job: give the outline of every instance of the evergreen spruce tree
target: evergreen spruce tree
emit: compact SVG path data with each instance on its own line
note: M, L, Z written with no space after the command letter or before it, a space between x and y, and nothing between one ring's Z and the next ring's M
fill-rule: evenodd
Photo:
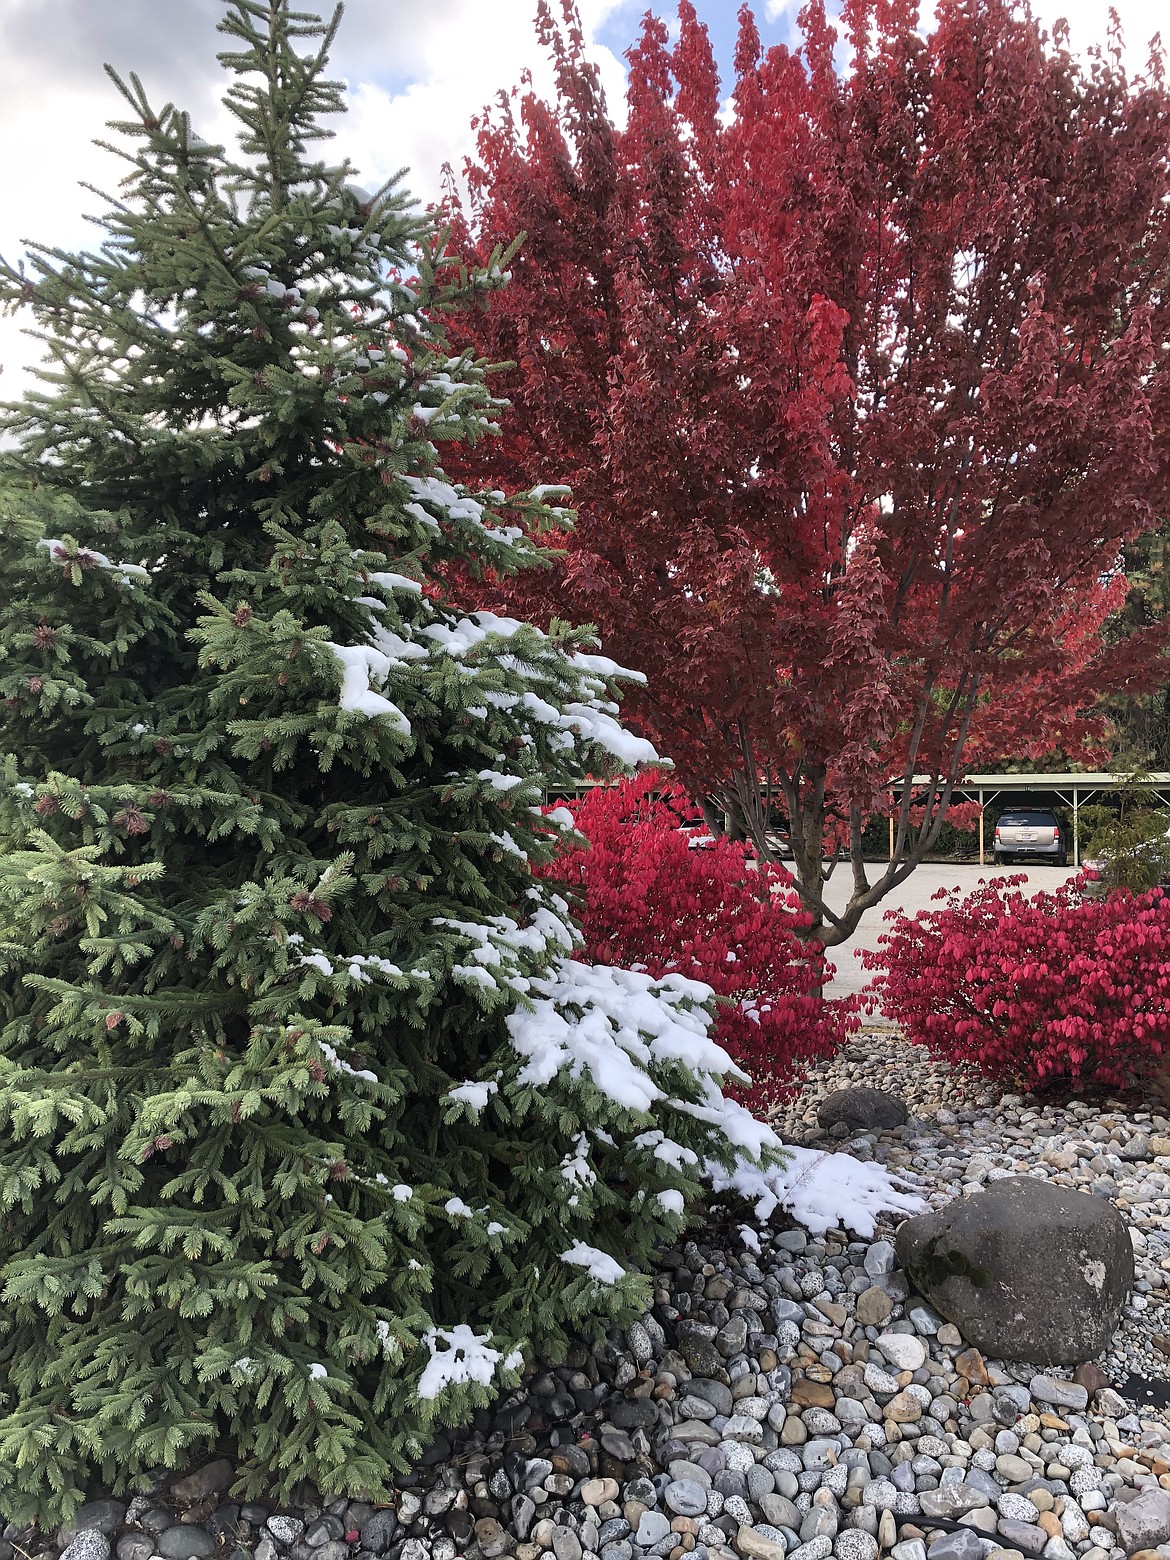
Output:
M443 476L441 444L489 435L495 410L481 366L444 350L441 311L459 289L503 285L502 256L483 276L456 276L394 185L371 196L315 153L341 95L324 71L334 29L275 0L234 0L222 23L239 150L206 145L172 106L154 112L138 79L113 77L129 108L117 130L129 170L97 253L34 251L29 275L4 267L3 298L30 306L51 358L39 389L9 411L0 643L0 831L0 1501L9 1519L67 1514L95 1476L124 1489L142 1469L185 1466L214 1447L239 1455L238 1493L283 1497L304 1476L325 1492L382 1494L437 1421L460 1423L573 1333L631 1313L654 1241L679 1234L704 1164L772 1140L717 1087L730 1064L708 1039L703 987L574 964L569 907L534 872L572 820L541 815L541 795L647 751L614 720L613 667L570 632L458 611L441 584L453 568L532 566L550 492L468 494Z

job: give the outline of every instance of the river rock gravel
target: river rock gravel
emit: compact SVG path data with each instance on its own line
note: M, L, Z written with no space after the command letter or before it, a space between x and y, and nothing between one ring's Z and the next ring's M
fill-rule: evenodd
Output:
M1044 1101L998 1089L974 1072L934 1060L893 1031L871 1031L857 1036L842 1050L812 1069L799 1096L779 1113L776 1124L789 1142L840 1149L913 1177L934 1209L999 1179L1024 1173L1110 1200L1127 1220L1134 1249L1136 1280L1112 1346L1099 1362L1112 1381L1145 1383L1158 1399L1170 1369L1170 1117L1115 1101ZM901 1097L912 1113L906 1127L885 1133L824 1132L817 1121L817 1103L833 1090L876 1085Z
M660 1258L652 1310L596 1347L577 1345L560 1365L536 1368L518 1389L460 1431L441 1435L389 1504L321 1499L306 1486L289 1508L230 1499L231 1468L224 1458L153 1481L125 1502L97 1489L70 1525L55 1532L3 1528L0 1560L63 1554L70 1560L179 1560L213 1554L231 1560L755 1560L1013 1560L1170 1560L1170 1418L1143 1395L1164 1382L1168 1358L1160 1349L1170 1277L1170 1121L1152 1111L1031 1101L925 1060L891 1033L868 1033L820 1068L776 1123L789 1140L878 1160L914 1181L932 1206L975 1194L998 1176L1028 1173L1111 1198L1129 1222L1135 1249L1136 1285L1110 1350L1074 1373L985 1357L914 1293L896 1261L893 1222L861 1240L842 1227L814 1237L799 1228L759 1230L759 1251L743 1246L738 1214ZM815 1106L828 1092L857 1084L898 1092L910 1111L906 1124L885 1132L820 1128Z

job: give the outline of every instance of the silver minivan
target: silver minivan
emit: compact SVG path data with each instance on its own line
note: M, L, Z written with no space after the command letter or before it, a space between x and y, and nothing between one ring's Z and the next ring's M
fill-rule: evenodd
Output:
M1063 867L1067 865L1067 844L1061 826L1054 813L1047 809L1018 808L1006 811L1000 816L994 832L994 861L998 865L1011 863L1018 859L1046 860Z

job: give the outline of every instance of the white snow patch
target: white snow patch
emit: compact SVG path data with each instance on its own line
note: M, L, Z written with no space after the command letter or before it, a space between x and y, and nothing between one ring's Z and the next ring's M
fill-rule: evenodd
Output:
M528 861L528 853L519 846L511 834L489 831L489 837L492 842L505 852L525 861Z
M588 740L593 742L629 767L660 762L660 757L652 743L629 732L609 714L594 706L573 702L565 706L566 725Z
M873 1235L879 1213L894 1212L915 1215L929 1211L925 1199L912 1189L911 1183L876 1164L860 1161L844 1153L826 1153L800 1147L784 1146L787 1164L766 1169L741 1158L732 1172L709 1160L704 1168L715 1192L734 1190L755 1203L756 1216L763 1222L778 1208L783 1208L815 1235L842 1225L866 1240Z
M433 925L457 932L473 945L470 956L475 963L454 965L452 975L495 989L498 981L482 966L489 965L497 971L500 983L519 994L527 994L532 983L520 968L520 954L531 954L540 959L571 949L579 939L568 918L568 906L560 896L552 896L556 912L539 902L527 926L521 927L518 922L507 916L490 917L485 923L459 921L449 918L435 918ZM539 900L540 894L532 889L533 896Z
M596 1173L588 1161L589 1141L587 1135L583 1132L576 1137L574 1152L565 1156L560 1165L560 1174L568 1183L586 1186L594 1185L597 1179Z
M521 1086L545 1087L563 1067L575 1078L587 1074L598 1089L620 1107L647 1112L664 1095L647 1070L654 1064L673 1060L701 1077L728 1076L744 1083L748 1078L707 1034L709 1016L702 1004L711 999L709 987L673 974L656 981L641 973L562 959L548 976L531 982L536 999L531 1008L511 1014L506 1023L513 1046L526 1060L517 1077ZM735 1119L731 1104L715 1088L707 1106L686 1106L692 1114L717 1115L716 1101L721 1101ZM759 1135L773 1143L778 1142L771 1130L756 1122Z
M355 1069L347 1062L340 1058L335 1050L325 1042L318 1042L322 1054L331 1067L336 1071L353 1077L363 1081L377 1083L379 1079L373 1071ZM312 962L307 959L301 962Z
M756 1118L743 1106L723 1095L714 1080L709 1077L704 1080L705 1102L701 1104L680 1100L673 1101L675 1108L708 1124L718 1130L733 1147L743 1151L749 1160L757 1162L766 1151L776 1152L782 1148L780 1140L771 1127Z
M525 628L532 628L519 620L502 617L487 611L480 611L465 617L448 617L446 622L429 624L420 631L452 656L460 656L481 643L491 634L510 637ZM546 637L538 630L532 629L542 638Z
M477 778L485 782L493 789L505 793L526 782L530 777L506 774L490 769L485 769L478 772Z
M369 575L370 581L385 590L399 590L421 595L422 587L420 582L414 579L395 572L374 572Z
M38 549L45 549L53 562L64 564L76 562L84 568L89 567L101 568L117 576L120 584L128 585L137 580L150 580L149 571L140 565L113 561L106 555L94 549L79 546L72 553L61 539L41 538L36 544Z
M595 1282L605 1285L615 1285L625 1276L626 1270L611 1256L598 1248L585 1244L578 1239L567 1252L561 1253L561 1261L567 1264L584 1268Z
M652 1149L654 1157L677 1169L698 1164L698 1156L691 1150L666 1137L662 1131L658 1129L639 1134L633 1141L635 1148Z
M606 679L620 679L632 681L644 685L647 679L644 673L623 667L606 656L577 652L572 655L572 661L575 666Z
M456 964L452 966L452 976L487 990L499 990L497 982L489 971L480 966Z
M498 1091L498 1084L490 1080L485 1081L469 1081L448 1091L448 1098L465 1104L475 1111L481 1111L485 1109L490 1097Z
M486 1387L491 1385L498 1368L508 1371L518 1369L523 1360L516 1350L505 1356L491 1345L491 1334L477 1335L466 1324L459 1324L450 1329L432 1328L422 1337L431 1357L420 1378L416 1389L418 1398L431 1401L449 1386L470 1383ZM447 1346L439 1348L440 1342Z
M389 699L374 690L371 684L373 679L385 677L396 662L388 655L371 645L343 646L330 642L327 646L342 665L343 675L339 699L341 709L358 713L372 719L386 716L405 736L411 733L410 722L400 709Z

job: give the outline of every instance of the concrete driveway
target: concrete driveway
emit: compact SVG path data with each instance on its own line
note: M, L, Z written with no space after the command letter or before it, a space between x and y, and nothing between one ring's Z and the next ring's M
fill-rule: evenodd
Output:
M1075 869L1043 865L1031 867L1008 867L925 864L914 870L909 879L863 916L860 926L848 942L827 950L828 957L836 967L836 977L826 990L831 997L861 992L872 977L862 969L860 958L862 951L876 949L879 937L886 928L885 911L896 910L912 915L918 910L932 908L932 896L941 888L959 888L968 893L983 879L1024 875L1028 878L1027 891L1051 890L1076 875ZM838 866L827 886L826 897L831 908L841 910L849 897L850 883L847 866ZM884 869L880 863L870 863L868 875L873 882Z

